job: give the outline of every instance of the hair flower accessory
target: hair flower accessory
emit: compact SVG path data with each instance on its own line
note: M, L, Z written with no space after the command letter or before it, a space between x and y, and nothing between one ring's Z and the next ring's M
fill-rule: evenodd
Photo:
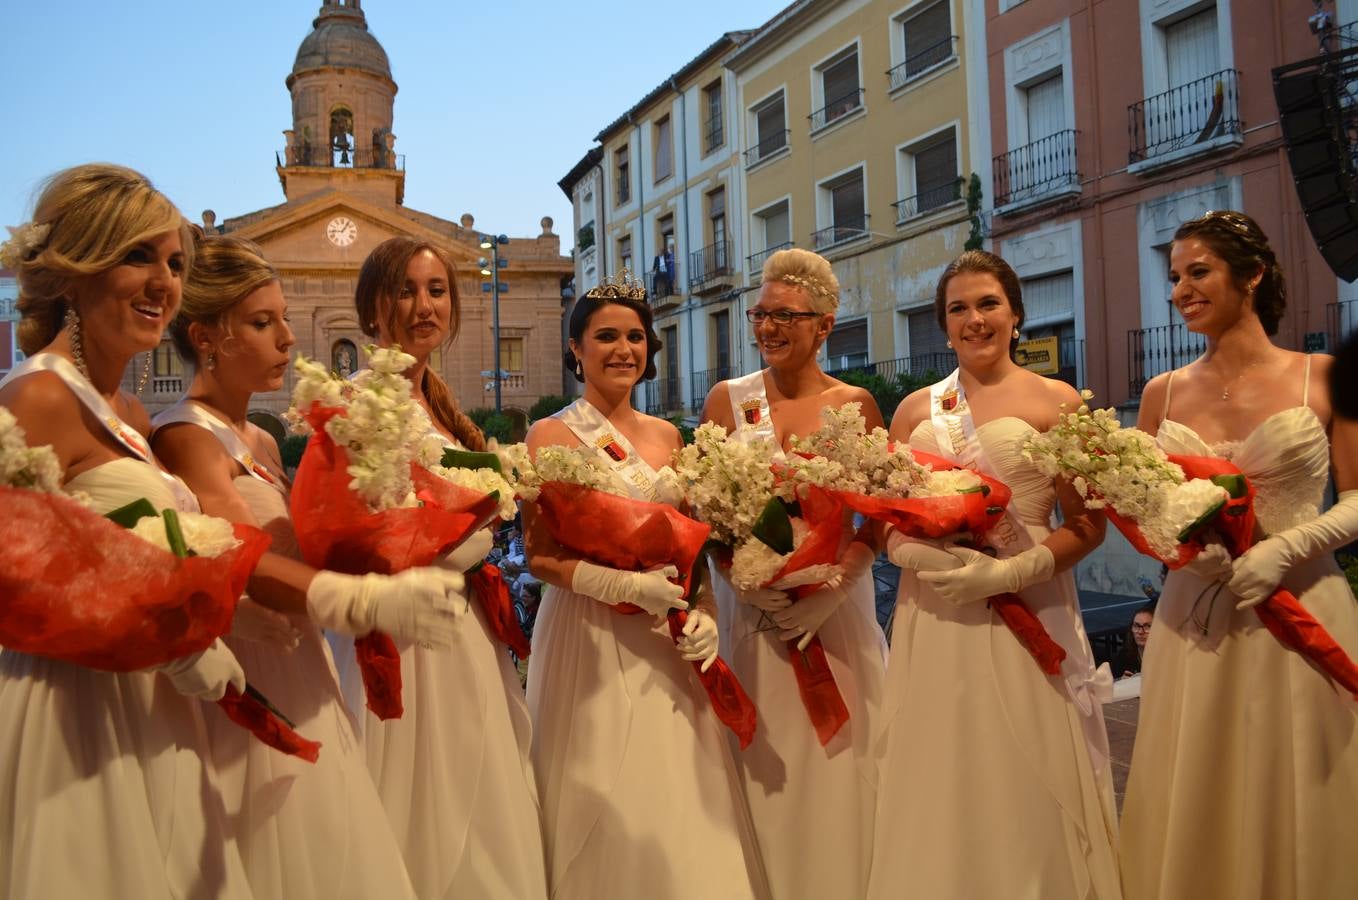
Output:
M50 223L41 225L29 222L16 227L6 226L11 238L0 244L0 264L6 268L15 269L33 253L41 250L46 241L51 228Z

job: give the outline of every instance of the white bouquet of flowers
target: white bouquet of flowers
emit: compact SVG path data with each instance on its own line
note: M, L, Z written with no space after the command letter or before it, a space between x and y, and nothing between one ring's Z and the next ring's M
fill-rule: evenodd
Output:
M25 434L12 413L4 407L0 407L0 484L48 493L62 493L61 479L62 473L59 460L50 446L28 447Z

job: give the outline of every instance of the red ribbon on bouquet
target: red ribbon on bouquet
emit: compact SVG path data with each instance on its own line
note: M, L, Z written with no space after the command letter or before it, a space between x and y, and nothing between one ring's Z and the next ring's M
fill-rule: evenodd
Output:
M232 529L239 545L216 556L179 557L153 545L127 529L66 496L0 486L0 631L0 646L103 671L128 672L145 669L200 652L229 631L236 605L257 562L272 542L268 534L252 526L235 522ZM267 744L285 752L310 744L277 719L271 711L258 704L230 717Z
M542 520L559 545L590 560L622 570L643 571L673 564L679 571L678 583L685 587L686 596L693 590L695 566L711 527L691 519L667 504L646 502L564 482L543 483L537 502ZM736 734L743 750L752 741L756 726L756 709L726 661L718 657L704 673L699 662L691 663L719 720ZM667 618L671 636L677 644L689 613L672 609ZM644 610L627 602L611 607L618 614L639 614Z
M423 505L374 512L349 488L348 453L327 434L324 424L344 410L315 403L305 416L313 431L294 479L290 502L292 521L304 560L314 567L347 574L394 574L408 568L429 565L493 519L499 504L494 497L454 484L413 463L411 469L414 488ZM355 651L365 687L368 708L380 719L399 718L402 714L400 655L391 637L376 631L355 640Z
M1012 497L1012 490L1001 481L981 472L975 472L987 490L947 496L908 498L891 498L836 491L835 495L852 509L868 517L891 525L908 537L935 541L958 533L967 533L980 537L999 523ZM1041 622L1017 593L1004 593L987 598L991 607L1046 674L1057 675L1068 652L1052 639ZM911 449L915 461L936 471L955 470L965 467L943 457Z
M485 612L489 626L496 639L511 649L520 660L530 656L530 643L523 631L515 611L508 587L499 568L488 562L484 562L467 575L468 585Z
M295 756L312 763L316 763L322 745L318 742L304 738L255 696L240 693L233 685L228 685L225 695L217 703L229 719L250 731L265 744L285 754Z
M1291 592L1279 586L1270 597L1253 608L1261 622L1284 647L1303 656L1358 699L1358 666ZM1239 468L1227 460L1215 457L1168 454L1170 460L1182 468L1187 478L1239 477L1245 488L1238 495L1230 497L1207 526L1216 531L1233 558L1243 555L1256 541L1255 488ZM1135 523L1123 518L1110 508L1107 516L1138 551L1163 562L1171 569L1178 569L1190 562L1204 547L1196 537L1179 545L1177 557L1167 560L1151 550L1148 542Z

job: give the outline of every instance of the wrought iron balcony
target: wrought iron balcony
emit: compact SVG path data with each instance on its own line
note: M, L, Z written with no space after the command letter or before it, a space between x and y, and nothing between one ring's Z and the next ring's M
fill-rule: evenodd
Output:
M750 168L789 146L790 129L784 129L765 136L754 146L744 151L745 162L746 168Z
M897 201L892 204L897 212L897 224L902 224L912 219L948 205L961 199L964 180L960 177L954 180L925 190L914 196Z
M1128 330L1129 396L1139 397L1147 384L1154 376L1181 367L1201 355L1206 349L1205 337L1189 331L1182 323Z
M650 415L664 416L682 410L679 376L675 373L670 373L664 376L644 382L645 400L645 412Z
M701 293L731 273L729 258L730 242L723 240L690 253L690 266L689 285L692 292Z
M827 102L825 106L815 111L808 116L812 133L824 128L863 106L863 98L864 92L863 88L858 88Z
M956 368L956 355L951 352L933 352L899 358L826 369L827 374L837 375L847 372L856 372L883 377L891 384L904 377L919 379L932 376L939 379Z
M867 236L869 216L865 214L857 217L848 217L838 220L835 225L813 232L811 236L814 249L820 251Z
M757 276L760 272L766 259L774 253L780 250L790 248L794 246L793 241L784 241L784 242L770 246L761 251L747 256L748 269L753 275Z
M1224 139L1242 140L1238 87L1238 70L1226 69L1129 105L1128 109L1130 145L1129 162L1135 164L1170 154L1191 155L1194 150L1208 150L1222 145Z
M890 89L894 90L903 86L926 72L956 57L956 45L958 37L953 35L906 58L904 62L887 71L890 82Z
M652 272L649 277L650 299L653 306L662 307L675 303L682 295L679 288L680 281L676 263L674 271L667 273Z
M280 153L276 153L276 165L281 167L349 168L354 169L380 169L405 171L405 154L397 154L390 150L375 148L364 148L341 150L333 150L327 146L317 146L304 142L291 144Z
M1060 195L1078 189L1079 179L1076 156L1077 130L1066 129L994 157L995 203L997 207L1040 199L1047 195Z
M708 393L714 385L733 376L736 372L729 364L694 373L691 377L691 408L695 414L700 411Z

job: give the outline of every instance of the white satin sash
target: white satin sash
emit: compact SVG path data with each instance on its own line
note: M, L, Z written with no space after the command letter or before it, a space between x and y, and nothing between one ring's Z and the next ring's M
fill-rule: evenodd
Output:
M626 487L631 498L651 502L661 502L654 471L645 461L630 442L601 412L585 399L581 398L554 415L586 446L593 448Z
M241 438L229 425L211 414L186 396L173 406L156 415L153 419L153 429L159 429L171 424L182 423L193 424L206 430L219 440L230 457L242 465L248 475L283 493L287 492L280 480L259 463Z
M1073 616L1061 605L1041 605L1033 611L1050 636L1065 650L1067 655L1061 666L1061 676L1069 696L1080 712L1087 746L1097 771L1104 771L1109 763L1107 737L1100 713L1102 704L1112 700L1113 679L1107 662L1095 668L1077 609ZM950 375L930 388L930 412L931 422L941 455L998 478L977 435L976 426L960 378L960 370L955 369ZM1004 518L984 537L1005 559L1036 546L1027 527L1011 509L1006 509Z

